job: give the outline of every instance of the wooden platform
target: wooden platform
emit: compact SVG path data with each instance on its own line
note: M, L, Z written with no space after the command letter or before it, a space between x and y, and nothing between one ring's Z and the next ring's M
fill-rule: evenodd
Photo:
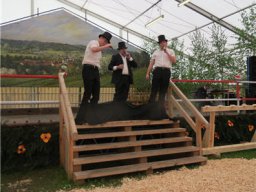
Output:
M78 133L74 138L75 144L73 147L74 156L73 163L73 180L77 181L92 178L136 172L146 171L146 173L151 173L155 170L159 169L179 166L191 164L205 164L208 158L200 156L200 149L192 145L192 138L186 136L185 128L179 128L179 123L175 123L169 120L163 120L155 121L143 120L139 121L135 121L126 121L110 122L98 125L77 125Z

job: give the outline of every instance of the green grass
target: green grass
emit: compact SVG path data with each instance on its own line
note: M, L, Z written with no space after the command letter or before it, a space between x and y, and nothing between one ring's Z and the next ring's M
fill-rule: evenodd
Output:
M138 179L143 179L146 175L142 173L133 173L120 176L113 176L94 179L88 179L84 185L78 185L71 181L69 181L65 172L62 168L58 167L49 167L51 168L40 169L29 171L10 173L6 173L2 174L1 183L1 191L8 192L20 191L39 192L54 192L58 190L70 190L76 188L80 188L91 189L97 187L111 187L121 186L123 177L130 177Z
M52 168L39 169L31 171L27 171L11 173L5 173L1 175L1 191L10 192L18 191L43 192L52 192L61 189L71 189L77 186L73 183L68 181L67 177L64 170L62 168L58 167L50 167Z
M229 153L225 153L221 155L221 158L240 158L251 159L255 159L256 157L256 149L252 149L252 150L241 151Z
M87 180L85 184L81 186L77 185L71 181L68 181L67 176L65 172L62 168L58 167L50 167L43 169L38 169L30 171L18 172L3 173L1 176L1 191L9 192L18 191L41 192L54 192L61 189L65 190L76 188L85 188L89 189L97 187L102 187L117 186L121 185L123 177L130 177L138 179L143 179L146 175L142 173L138 174L139 173L128 174L121 176L115 176L95 179L91 179ZM243 151L222 154L220 158L237 158L256 159L256 149L251 150ZM191 168L198 168L196 166Z

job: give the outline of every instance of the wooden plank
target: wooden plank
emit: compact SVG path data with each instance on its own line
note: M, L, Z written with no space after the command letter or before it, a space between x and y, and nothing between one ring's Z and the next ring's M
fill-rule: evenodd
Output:
M159 129L149 130L131 131L119 132L101 133L85 134L79 134L74 138L75 140L86 139L94 139L103 138L120 137L130 136L147 135L159 134L168 133L176 133L185 132L186 129L182 128L167 128L163 129Z
M138 120L120 121L116 121L108 122L100 124L92 125L89 124L77 125L77 129L83 129L100 128L114 128L119 127L136 126L140 126L157 125L164 125L173 123L174 122L168 119L164 119L162 120Z
M235 105L225 106L221 105L217 106L206 106L202 107L202 112L213 112L228 111L246 110L256 110L256 104L250 105L243 104L239 106Z
M155 139L146 140L136 141L131 141L112 143L96 144L86 145L82 145L74 146L74 152L83 151L99 150L106 149L123 148L127 147L144 146L149 145L164 144L171 143L184 142L188 142L192 141L192 138L188 137L175 137L173 138Z
M79 165L86 164L103 162L121 160L132 159L144 157L150 157L164 155L176 154L181 153L185 153L199 151L199 150L197 147L193 146L187 146L185 147L169 148L163 149L149 150L145 151L131 152L118 154L102 155L90 157L75 158L74 161L74 165Z
M149 170L154 169L165 168L170 167L183 165L206 162L207 158L200 156L195 156L193 157L188 157L170 160L161 161L146 163L136 164L123 166L107 168L91 170L79 172L74 172L74 180L78 180L92 178L100 177L105 176L116 175L120 174L136 172Z
M202 152L202 129L201 125L202 127L202 123L197 117L196 120L196 146L200 148L200 156Z
M243 150L256 149L256 142L249 142L251 143L234 144L235 145L220 146L207 148L203 148L203 155L219 154L220 153L232 152L239 151Z

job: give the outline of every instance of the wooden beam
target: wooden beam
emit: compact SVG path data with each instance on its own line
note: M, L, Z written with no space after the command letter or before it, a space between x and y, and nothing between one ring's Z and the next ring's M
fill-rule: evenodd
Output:
M162 120L136 120L118 121L113 121L100 124L92 125L89 124L77 125L78 130L79 129L83 129L100 128L114 128L118 127L135 126L142 126L155 125L170 124L174 122L168 119L164 119Z
M233 144L235 145L220 146L207 148L203 148L203 155L209 155L223 153L239 151L252 149L256 149L256 142L249 142L251 143Z
M256 104L250 105L249 105L244 104L239 106L235 105L225 106L221 105L217 106L206 106L202 107L202 112L214 112L229 111L245 110L256 110Z

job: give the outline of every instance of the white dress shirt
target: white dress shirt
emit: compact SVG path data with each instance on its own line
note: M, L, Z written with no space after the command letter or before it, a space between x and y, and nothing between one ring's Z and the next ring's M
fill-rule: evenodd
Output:
M163 67L170 68L172 67L172 63L169 58L167 54L163 51L165 50L155 50L153 54L151 59L154 59L155 60L154 67ZM173 50L167 48L166 50L170 55L174 56L175 54Z
M97 40L94 40L90 41L87 45L84 56L82 64L89 64L97 66L99 69L100 67L100 60L102 56L102 52L101 51L95 52L94 53L91 49L94 47L99 47L99 42Z

